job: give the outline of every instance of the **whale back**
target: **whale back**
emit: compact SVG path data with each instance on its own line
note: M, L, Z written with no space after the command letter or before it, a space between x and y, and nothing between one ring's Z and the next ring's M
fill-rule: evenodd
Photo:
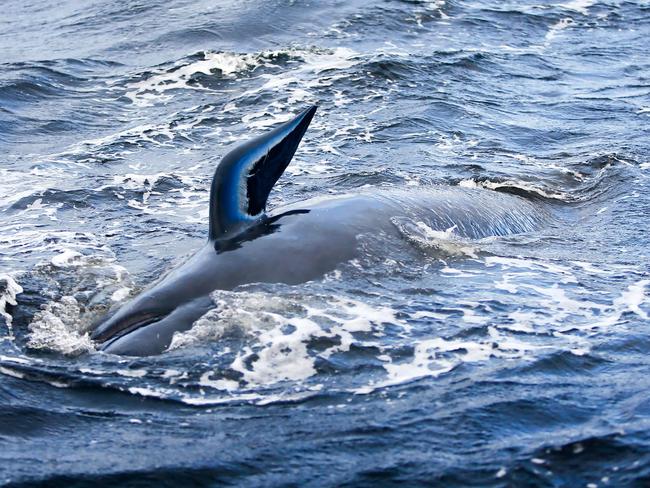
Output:
M211 184L209 235L209 240L230 239L263 218L269 193L290 162L316 111L316 106L312 106L288 122L261 136L238 146L223 157L216 170Z

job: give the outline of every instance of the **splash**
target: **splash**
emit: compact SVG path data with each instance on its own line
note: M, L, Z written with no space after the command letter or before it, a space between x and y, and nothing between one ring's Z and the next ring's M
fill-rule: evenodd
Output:
M457 225L455 225L443 231L438 231L432 228L424 222L420 221L416 221L406 218L392 218L391 220L405 238L417 248L428 254L432 254L441 257L463 257L461 256L476 258L479 250L476 241L462 238L456 234Z
M190 331L175 335L170 349L225 339L229 333L245 334L248 338L245 345L237 353L229 368L238 374L246 388L271 385L285 381L302 382L318 373L315 362L319 358L328 359L334 354L348 352L354 344L374 345L376 341L359 339L358 334L382 334L384 324L393 324L406 331L409 326L396 318L395 311L387 307L377 307L358 301L340 297L278 297L259 292L219 292L212 294L217 307L198 321ZM312 342L325 339L329 345L314 351ZM233 389L232 384L218 380L220 385L228 385L229 390Z
M43 310L37 312L29 326L30 333L27 346L33 349L40 349L59 352L65 355L73 356L94 350L94 346L88 335L84 330L88 326L80 305L74 297L64 296L57 302L48 303Z
M10 334L11 336L12 316L7 312L6 305L14 306L17 304L16 299L17 295L23 292L23 288L18 284L12 276L8 275L0 275L0 316L4 318Z

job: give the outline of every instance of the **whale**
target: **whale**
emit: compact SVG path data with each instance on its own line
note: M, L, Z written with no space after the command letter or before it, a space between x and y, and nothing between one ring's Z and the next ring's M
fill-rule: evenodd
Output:
M404 240L398 225L400 218L413 218L436 231L450 232L466 240L523 233L538 229L548 220L548 212L530 200L518 195L480 188L438 185L398 188L373 188L351 193L321 196L266 210L269 194L291 161L316 111L316 106L310 106L287 122L262 135L244 143L227 153L216 167L210 190L208 233L205 243L187 260L98 322L90 336L98 349L106 353L129 356L149 356L166 352L175 334L186 331L200 318L216 306L211 296L216 290L233 290L243 285L257 283L277 283L295 285L322 278L342 265L359 257L361 235L382 235ZM388 245L383 253L391 254Z

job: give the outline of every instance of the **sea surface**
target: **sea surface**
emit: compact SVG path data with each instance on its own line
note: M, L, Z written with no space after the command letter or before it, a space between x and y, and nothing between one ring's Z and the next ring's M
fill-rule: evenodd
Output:
M222 486L466 486L621 487L650 485L650 5L648 1L273 0L7 1L0 3L0 484L11 486ZM296 286L255 284L213 294L215 309L174 340L170 351L157 357L129 358L98 353L87 335L92 323L182 261L206 240L210 181L218 161L232 147L292 117L312 103L320 108L290 167L272 192L269 207L325 195L441 185L484 188L523 196L553 215L537 232L471 241L414 220L397 222L404 241L393 246L370 234L366 253L318 280Z

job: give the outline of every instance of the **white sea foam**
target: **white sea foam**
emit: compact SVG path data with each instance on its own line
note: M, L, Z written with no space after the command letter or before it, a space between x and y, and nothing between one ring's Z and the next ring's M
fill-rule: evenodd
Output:
M147 214L164 215L187 222L203 223L207 221L209 209L208 204L209 193L208 188L200 178L192 174L164 173L154 173L148 174L128 173L123 175L114 176L112 184L104 186L100 190L108 186L114 189L118 198L126 199L126 190L136 190L142 193L140 197L128 199L127 203L129 207L137 209ZM179 188L175 188L163 194L155 189L157 184L162 178L170 178L180 181Z
M115 371L118 375L126 377L135 378L141 378L146 376L148 372L146 369L119 369Z
M642 280L629 285L608 303L601 300L595 301L591 300L578 288L574 287L580 282L569 268L552 263L519 259L488 257L485 262L489 266L501 265L506 269L516 269L511 273L505 273L502 283L497 283L497 288L504 289L513 294L525 293L531 310L518 310L509 314L514 323L505 326L513 330L550 332L563 339L580 343L584 342L580 334L584 331L596 334L609 328L623 323L623 315L627 312L635 313L643 319L648 319L648 313L642 306L648 302L647 288L650 280ZM589 263L575 262L574 264L579 270L599 275L608 274L608 270L598 269ZM540 272L547 276L557 276L556 282L550 285L536 284L535 277L540 276Z
M242 99L255 96L262 92L270 91L281 95L263 111L256 114L244 116L243 121L250 129L263 129L290 118L285 107L296 103L317 100L316 90L330 86L337 80L346 76L345 70L359 63L358 53L348 48L339 47L331 50L321 49L290 49L288 53L292 61L285 69L272 73L263 73L258 77L262 83L259 87L248 90L238 97ZM338 103L344 103L343 99L338 95Z
M645 320L649 319L648 312L642 309L641 305L648 302L649 296L646 290L650 284L650 280L642 280L629 286L613 303L614 308L620 311L619 318L626 310L634 313Z
M457 184L462 187L471 188L484 188L494 190L506 187L512 187L533 193L546 198L567 201L571 201L571 196L564 192L554 191L550 191L522 181L498 181L500 182L485 180L466 179L461 181Z
M313 339L328 337L336 339L335 344L318 353L318 357L327 358L336 353L349 351L351 346L357 341L355 334L381 332L384 323L399 324L406 332L409 326L397 319L393 310L387 307L373 307L362 302L346 299L332 298L312 304L301 303L292 299L284 299L261 293L237 292L215 292L214 297L218 307L198 321L190 331L173 336L172 348L219 338L234 328L244 332L252 338L251 343L238 353L230 368L242 375L242 379L248 387L261 385L266 386L283 381L302 381L316 374L315 364L316 356L307 349ZM225 382L205 376L203 383L207 386L218 385L219 389L233 390L234 382Z
M234 78L239 73L252 70L262 66L268 69L278 69L275 59L281 56L289 56L290 60L288 67L274 74L266 72L257 77L264 83L261 87L245 93L236 98L243 98L263 90L282 91L287 94L287 103L301 102L313 98L312 87L329 85L338 77L329 73L330 71L344 69L357 63L352 59L357 53L347 48L337 48L332 50L296 49L284 51L267 51L259 53L243 53L209 52L203 54L203 59L190 62L180 62L177 66L154 74L143 80L130 84L126 96L138 105L150 105L157 102L167 100L172 96L170 91L180 89L204 90L208 89L196 83L188 83L195 75L200 74L225 78Z
M0 373L14 378L20 379L24 379L25 375L22 373L8 367L0 366Z
M280 51L269 51L251 54L221 53L206 53L204 59L190 62L182 61L179 67L157 73L132 85L128 94L136 103L147 104L173 96L176 89L206 89L195 83L187 84L193 74L200 73L208 74L213 70L215 76L235 77L244 70L251 73L245 84L251 88L233 93L233 98L225 104L224 112L232 112L241 104L250 105L249 98L260 98L260 93L273 92L274 101L263 109L243 116L242 121L245 126L254 130L263 130L289 119L292 111L286 107L321 100L325 91L329 91L338 79L359 75L348 70L364 60L356 51L341 47L336 49L296 48ZM110 147L113 143L126 140L136 144L172 145L173 138L180 134L191 139L193 130L205 117L192 113L183 129L177 122L178 117L173 113L170 122L140 124L113 134L93 140L83 141L69 152L88 153L90 147ZM317 150L328 154L340 154L336 145L341 139L341 133L328 137L321 137L319 145L313 145L308 140L302 151L309 153ZM349 128L345 128L351 137L367 142L373 141L372 124L361 124L352 118ZM291 167L292 171L325 172L330 164L319 165L317 171L312 167L302 167L297 159ZM383 98L396 87L388 88L383 92L376 90L369 92L369 99ZM350 102L338 90L333 96L337 105L342 106ZM236 141L236 137L230 133L221 136L221 142ZM147 212L147 208L134 201L128 204ZM312 121L312 128L319 129L319 119ZM263 65L264 69L259 74L255 70ZM278 59L282 59L282 69L279 69ZM377 110L383 110L380 103Z
M461 363L469 363L484 362L494 358L504 358L508 359L521 357L530 351L542 348L531 343L527 343L513 336L506 334L491 326L488 330L490 336L483 341L437 338L419 340L415 343L413 356L412 360L395 362L391 359L384 364L387 374L387 378L380 381L372 382L367 386L356 389L356 393L362 394L369 393L379 388L401 384L425 377L435 377L448 372Z
M169 97L164 93L178 88L191 89L204 89L200 85L187 83L197 74L202 74L229 78L236 74L253 68L259 65L268 64L268 59L254 54L242 54L223 52L205 52L202 59L188 63L181 62L177 66L157 73L143 80L128 85L129 89L126 94L136 105L143 106L149 105L157 101L164 100Z
M262 347L258 352L254 352L250 347L241 352L230 367L236 371L242 373L244 380L250 385L266 385L285 380L303 380L315 374L314 361L309 355L307 348L307 341L322 334L322 330L315 321L308 318L293 318L287 321L278 316L278 325L270 330L264 331L257 337ZM289 335L283 332L282 325L289 325L293 327L293 331ZM245 360L255 354L256 358L250 366L246 364Z
M0 314L5 320L5 321L11 333L12 317L7 311L5 306L9 305L14 306L17 304L16 299L17 295L23 292L23 288L17 283L13 277L7 274L0 275Z
M57 267L66 267L79 266L83 264L83 255L75 250L69 249L65 249L65 250L51 259L52 264Z
M94 139L86 139L79 142L69 148L68 154L85 154L94 150L99 147L106 147L118 142L125 141L133 141L144 142L156 145L166 145L166 142L162 142L158 136L165 136L168 141L174 139L174 133L170 128L169 123L152 124L148 123L138 125Z
M0 179L3 183L0 187L0 208L6 208L24 198L33 195L35 191L46 189L61 176L55 169L45 174L36 174L33 169L30 173L20 171L0 168Z
M443 231L438 231L421 221L416 221L406 218L392 218L391 220L406 239L420 249L426 252L434 252L449 256L464 256L476 258L477 256L478 248L474 241L462 238L456 234L457 225L455 225ZM455 272L448 269L442 272Z
M123 286L131 286L124 268L115 264L113 254L100 239L92 233L49 230L30 225L20 225L15 227L9 226L10 231L0 235L0 249L3 255L13 260L25 262L37 273L48 277L46 289L41 290L46 296L51 293L55 295L74 294L72 290L63 291L63 288L84 288L87 292L89 283L97 287L99 297L100 289L105 286L107 292L124 280Z
M29 325L30 332L28 346L34 349L42 349L59 352L68 355L75 355L94 350L94 346L88 335L84 330L88 324L83 319L81 308L76 299L70 296L63 296L60 301L48 303L43 310L38 311Z
M112 301L118 302L122 301L128 297L132 289L131 287L121 287L112 293L111 298Z
M233 380L223 379L212 379L213 371L208 371L203 374L199 380L199 385L203 387L208 387L213 389L229 391L236 391L239 387L239 383Z
M506 269L520 269L529 270L533 272L537 272L541 271L546 272L560 276L563 283L573 283L577 282L577 278L575 277L571 268L557 264L552 262L537 260L518 258L495 256L487 256L484 261L488 267L496 266L500 266ZM518 276L531 276L518 273Z
M95 349L87 334L88 326L114 301L125 299L133 286L131 278L125 268L115 263L114 257L103 248L95 249L85 241L77 248L85 254L72 248L65 248L52 258L50 265L39 265L43 270L55 279L60 272L61 276L55 282L61 283L59 289L47 291L61 297L46 303L42 309L36 312L28 326L29 331L28 344L31 348L58 352L68 355L75 355ZM74 296L89 296L88 286L92 287L90 303L80 303ZM69 278L61 278L74 272L74 280L70 282Z
M559 4L559 6L569 10L575 11L585 15L588 14L588 9L597 2L595 0L572 0L563 4Z
M551 26L549 30L545 36L545 46L548 46L555 38L559 32L573 25L574 25L574 20L569 17L565 17L558 21L558 22Z

